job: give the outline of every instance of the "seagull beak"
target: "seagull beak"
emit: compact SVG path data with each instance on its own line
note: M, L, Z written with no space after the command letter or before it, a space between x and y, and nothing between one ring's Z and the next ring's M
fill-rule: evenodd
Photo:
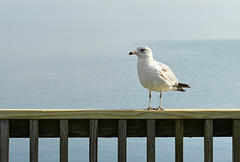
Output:
M135 51L132 51L128 54L130 55L137 54Z

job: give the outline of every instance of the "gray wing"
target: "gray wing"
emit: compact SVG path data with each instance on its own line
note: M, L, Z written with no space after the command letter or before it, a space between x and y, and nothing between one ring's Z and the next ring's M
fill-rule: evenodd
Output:
M163 63L157 62L157 65L160 66L159 70L160 68L159 72L164 79L165 79L173 86L178 84L178 81L176 77L172 71L167 65Z

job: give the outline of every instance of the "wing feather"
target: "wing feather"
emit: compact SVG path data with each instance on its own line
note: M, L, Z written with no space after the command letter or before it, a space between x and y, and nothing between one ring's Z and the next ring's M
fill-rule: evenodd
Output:
M157 62L157 65L160 67L159 70L160 75L166 80L173 86L179 83L178 82L178 81L176 77L172 71L167 65L163 63Z

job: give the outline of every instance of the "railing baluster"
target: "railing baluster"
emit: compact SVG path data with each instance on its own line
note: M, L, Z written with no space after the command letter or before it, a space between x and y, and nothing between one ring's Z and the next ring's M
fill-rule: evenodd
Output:
M126 162L126 149L127 133L127 120L125 119L122 119L118 120L118 162Z
M98 144L98 120L96 119L90 119L90 124L89 139L90 137L89 142L89 161L92 162L97 162Z
M238 119L234 119L233 122L233 130L232 145L232 161L235 162L239 162L240 160L240 120Z
M175 122L175 162L183 162L183 120L181 119L177 119Z
M38 143L39 131L39 127L38 120L36 119L30 119L30 162L38 162Z
M1 119L0 122L0 162L8 162L9 160L9 120L5 119Z
M155 162L155 119L147 119L147 162Z
M208 119L204 120L204 162L213 162L213 120L209 120Z
M60 122L60 162L68 162L68 120L64 119L61 119Z

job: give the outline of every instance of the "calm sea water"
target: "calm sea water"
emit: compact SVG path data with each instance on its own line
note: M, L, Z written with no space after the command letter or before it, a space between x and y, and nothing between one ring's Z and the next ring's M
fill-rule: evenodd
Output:
M155 59L168 64L181 82L188 83L192 88L188 89L186 93L174 92L168 92L163 94L163 101L162 106L166 109L180 108L184 109L201 108L240 108L239 98L240 80L240 40L192 40L182 41L157 41L127 42L120 44L113 44L111 50L104 46L88 51L80 51L77 53L47 53L43 54L33 53L32 55L24 54L19 54L1 55L0 64L0 108L12 108L23 109L43 108L50 109L54 108L75 109L140 109L148 107L148 90L143 88L140 84L137 75L136 64L137 60L136 56L128 56L128 52L136 49L137 46L146 45L152 49ZM184 161L189 162L199 162L203 161L203 138L184 138ZM43 162L55 162L59 161L59 139L40 139L39 148L40 146L39 160ZM10 139L10 162L24 162L29 161L29 139ZM128 152L128 161L132 162L136 161L141 162L146 162L146 138L129 138L127 142ZM83 139L75 138L69 140L69 161L75 162L80 161L88 161L88 138ZM117 138L109 139L99 138L99 162L112 162L117 161ZM174 138L157 138L156 143L156 161L164 161L169 162L174 161ZM230 162L232 153L231 138L214 138L214 161L223 162ZM152 102L153 107L157 107L159 102L158 93L153 93Z

